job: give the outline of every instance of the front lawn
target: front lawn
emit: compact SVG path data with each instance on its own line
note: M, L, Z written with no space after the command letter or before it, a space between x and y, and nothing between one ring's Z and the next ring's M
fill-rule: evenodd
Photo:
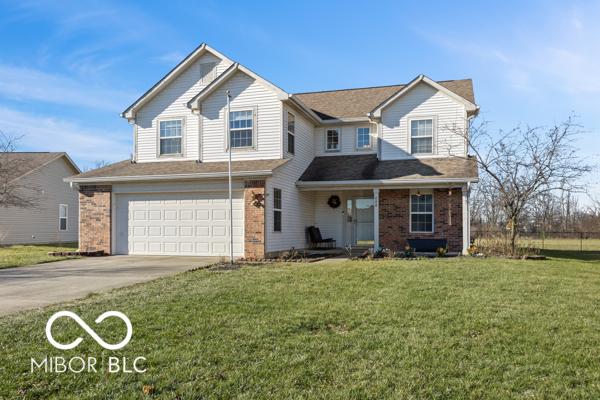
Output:
M161 398L166 399L240 398L247 399L328 398L341 399L396 398L446 399L461 398L600 398L600 262L558 259L547 261L458 258L412 261L340 262L249 267L229 272L195 271L41 310L0 318L0 398L53 399ZM145 374L101 373L30 373L30 357L75 356L146 356L148 370ZM47 320L57 310L73 310L107 342L117 343L124 337L123 323L109 319L98 325L93 322L104 311L117 310L127 314L133 325L133 338L125 348L113 352L103 349L72 320L61 319L53 326L54 337L65 344L81 336L84 342L71 351L59 351L48 344L43 331Z
M60 260L65 259L70 257L60 257L48 256L47 252L56 251L72 251L77 250L77 243L64 243L55 245L50 244L40 245L16 245L4 247L0 247L0 269L14 267L18 267Z

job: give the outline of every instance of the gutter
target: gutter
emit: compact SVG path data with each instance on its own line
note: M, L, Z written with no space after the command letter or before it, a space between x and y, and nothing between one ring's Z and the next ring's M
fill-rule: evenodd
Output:
M478 182L478 177L472 177L468 178L456 178L434 179L395 179L373 180L359 180L337 181L297 181L296 186L301 189L308 189L312 188L317 189L326 189L334 187L346 187L350 188L363 187L369 188L374 187L404 187L430 185L446 184L448 185L469 183L474 182Z
M131 176L94 177L84 178L70 177L72 178L64 178L63 181L69 183L86 183L90 184L97 183L108 183L129 182L142 181L140 182L151 181L180 180L207 179L224 178L229 177L226 170L225 172L205 173L172 174L166 175L153 175ZM232 173L232 177L266 177L272 175L272 170L258 170L256 171L236 171Z

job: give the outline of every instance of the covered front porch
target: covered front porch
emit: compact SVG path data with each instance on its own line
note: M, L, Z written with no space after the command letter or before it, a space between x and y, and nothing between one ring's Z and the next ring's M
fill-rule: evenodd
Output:
M468 186L445 185L441 187L383 187L355 189L349 188L336 188L334 182L324 187L305 187L300 190L311 192L314 212L314 223L319 229L323 238L335 239L337 248L387 248L393 251L401 251L410 242L427 240L445 241L449 253L455 254L466 253L469 242Z

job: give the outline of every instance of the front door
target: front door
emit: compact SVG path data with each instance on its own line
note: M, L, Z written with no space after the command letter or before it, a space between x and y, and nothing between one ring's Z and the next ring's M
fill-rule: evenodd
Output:
M349 245L356 246L372 246L374 243L374 198L352 198L347 200L347 208L346 241Z

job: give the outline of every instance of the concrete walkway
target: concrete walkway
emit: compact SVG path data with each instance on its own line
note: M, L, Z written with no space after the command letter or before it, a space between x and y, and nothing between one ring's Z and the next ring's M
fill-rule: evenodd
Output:
M32 266L4 269L0 270L0 316L23 310L45 306L51 304L80 298L92 293L130 285L185 271L191 269L217 262L219 258L203 257L141 256L113 256L60 261Z

